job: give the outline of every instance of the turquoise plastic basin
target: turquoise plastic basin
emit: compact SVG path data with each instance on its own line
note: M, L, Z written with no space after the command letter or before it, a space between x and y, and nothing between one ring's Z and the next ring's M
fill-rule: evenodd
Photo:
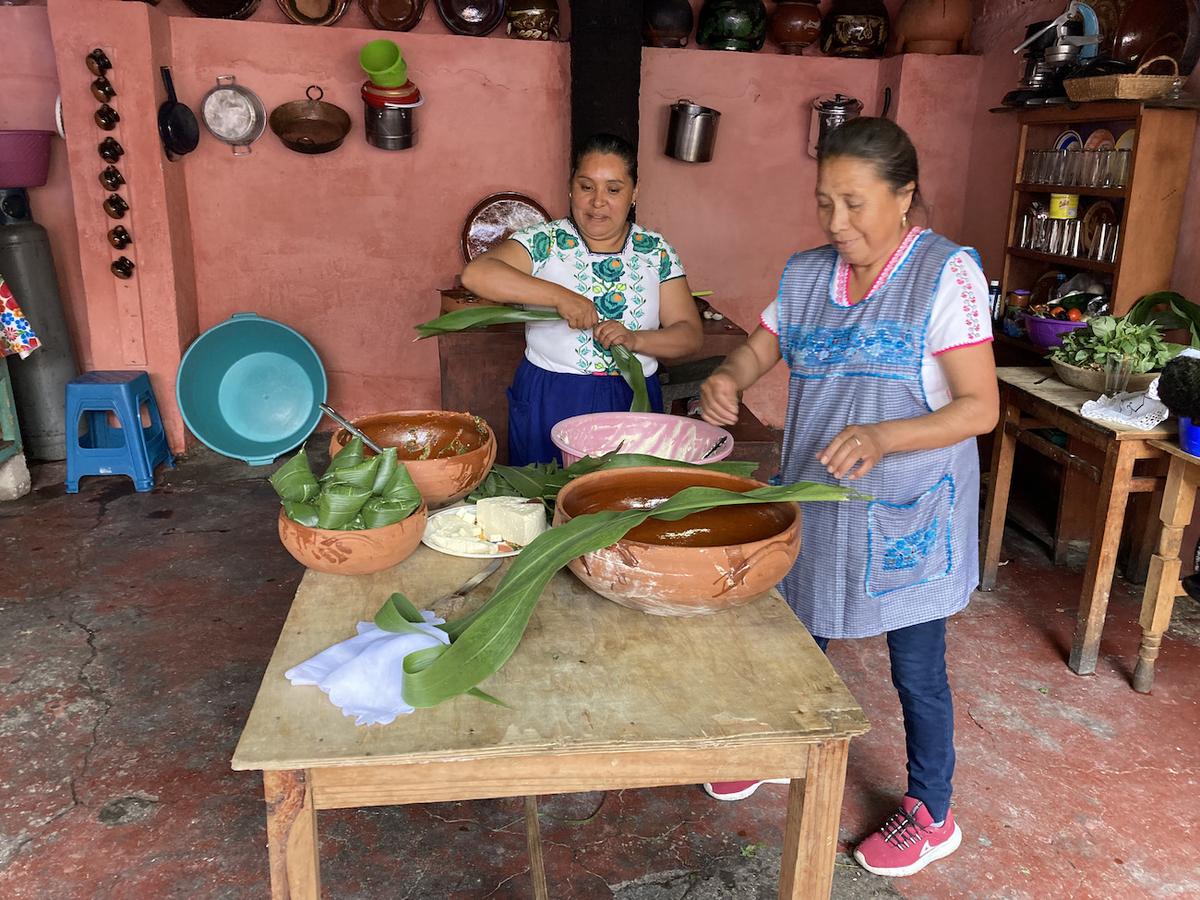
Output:
M180 364L176 385L177 402L187 427L204 444L222 455L244 460L251 465L264 465L299 445L312 433L322 416L319 406L327 397L326 372L313 346L298 332L282 323L250 313L239 313L202 333L187 350Z

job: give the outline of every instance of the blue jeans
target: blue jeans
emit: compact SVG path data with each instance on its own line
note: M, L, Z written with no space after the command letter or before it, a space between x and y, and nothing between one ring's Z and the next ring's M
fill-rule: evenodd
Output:
M953 706L945 663L946 641L946 619L938 619L886 633L893 680L902 706L906 738L908 782L907 795L922 801L935 821L944 821L949 810L955 764ZM828 647L829 638L814 638L823 651Z

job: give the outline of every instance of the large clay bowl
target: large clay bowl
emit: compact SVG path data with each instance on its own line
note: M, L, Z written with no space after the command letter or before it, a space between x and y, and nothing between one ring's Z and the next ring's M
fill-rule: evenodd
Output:
M434 508L448 505L464 497L482 482L495 460L497 439L485 421L469 413L423 410L383 412L352 419L352 423L381 447L397 447L399 459L403 461L428 506ZM350 435L343 429L338 429L331 438L330 455L334 455L350 441ZM375 454L368 449L367 456Z
M305 526L290 519L280 509L278 529L282 544L295 559L308 568L325 573L345 575L362 575L386 570L398 564L412 554L419 544L427 523L427 506L423 503L420 508L403 521L379 528L351 531L322 529Z
M765 594L787 574L800 551L801 513L795 502L727 507L696 513L674 523L649 518L614 545L573 560L568 567L595 592L623 606L661 616L692 616L709 614L746 604ZM559 492L554 517L556 526L578 515L604 510L641 508L662 501L689 486L707 486L742 492L763 486L760 482L728 474L696 469L647 467L598 471L575 479Z

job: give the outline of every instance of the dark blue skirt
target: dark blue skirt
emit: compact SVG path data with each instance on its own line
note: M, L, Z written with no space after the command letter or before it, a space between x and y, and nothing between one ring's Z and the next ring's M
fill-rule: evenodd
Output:
M621 376L568 374L546 371L524 358L507 393L509 409L508 430L509 465L521 466L536 462L562 461L561 454L551 441L550 434L552 427L560 421L578 415L597 412L628 411L633 399L632 391ZM658 413L663 409L662 390L656 374L646 378L651 407Z

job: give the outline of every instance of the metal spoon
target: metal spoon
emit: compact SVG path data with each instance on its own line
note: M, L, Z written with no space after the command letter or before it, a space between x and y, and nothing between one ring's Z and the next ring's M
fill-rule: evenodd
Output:
M372 440L363 432L325 403L320 403L319 407L323 413L331 418L352 435L361 439L363 443L377 454L383 454L383 449Z
M702 461L711 457L717 452L728 442L728 436L721 436L714 444L700 459Z

